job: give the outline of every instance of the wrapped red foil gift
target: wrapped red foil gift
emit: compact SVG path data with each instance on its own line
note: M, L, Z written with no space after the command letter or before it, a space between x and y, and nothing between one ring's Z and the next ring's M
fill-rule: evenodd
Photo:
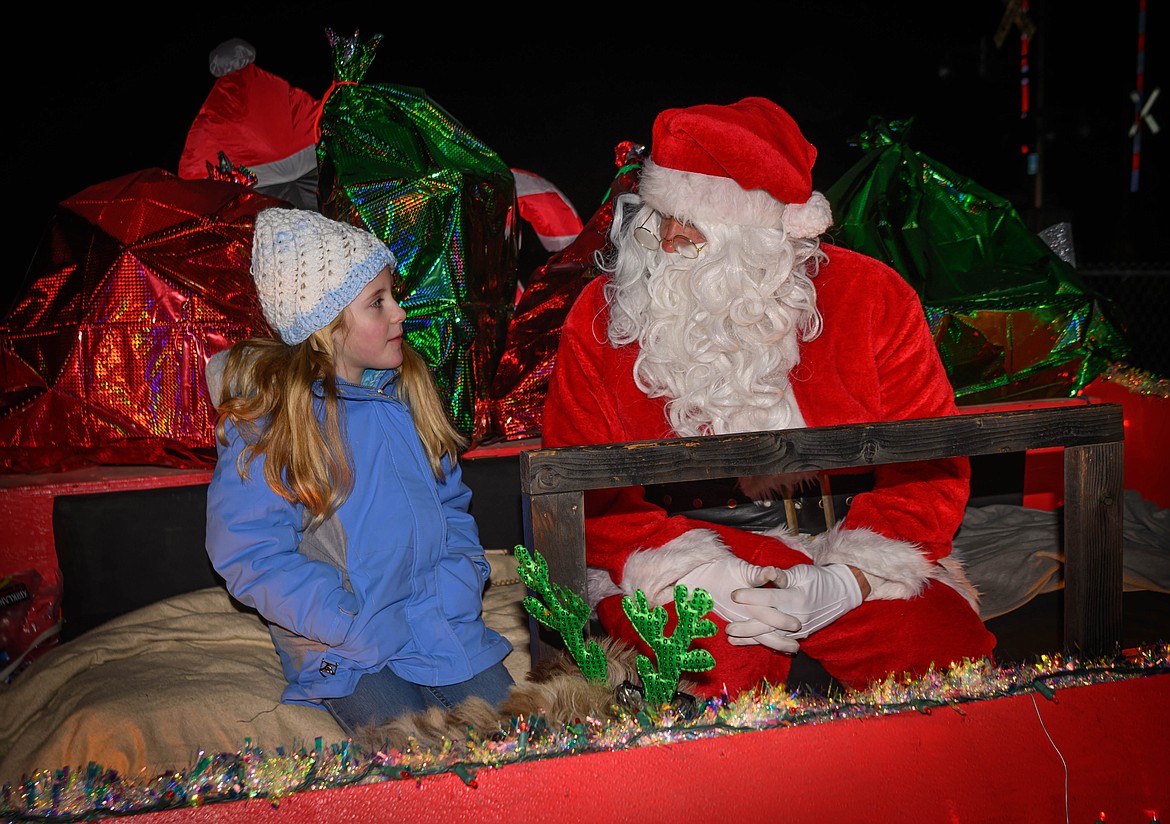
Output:
M627 141L615 146L615 159L618 170L600 207L573 242L551 257L533 273L517 304L491 389L488 407L492 430L511 440L538 436L541 430L544 401L560 338L561 328L571 306L586 284L599 274L594 261L594 253L605 245L613 214L613 200L620 194L635 191L645 151L643 146Z
M285 203L229 181L183 180L162 169L149 169L90 187L60 203L31 265L23 289L0 327L0 471L14 473L69 469L87 465L148 465L202 469L214 465L214 412L202 373L209 356L252 334L270 335L261 313L249 273L254 217L260 209Z

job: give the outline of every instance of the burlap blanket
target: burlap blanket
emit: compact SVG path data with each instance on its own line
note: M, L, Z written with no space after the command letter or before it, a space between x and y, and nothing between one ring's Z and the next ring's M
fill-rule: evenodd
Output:
M223 588L210 588L175 596L118 617L45 654L0 691L0 784L16 782L40 769L84 768L91 762L124 775L153 774L194 766L202 755L241 751L247 744L268 749L312 749L319 737L327 747L346 738L327 711L305 706L282 704L278 700L285 683L267 628L256 613L238 607ZM516 679L523 679L530 662L528 622L520 606L525 587L515 575L515 557L501 551L488 551L494 572L484 598L486 622L513 642L514 650L505 662Z

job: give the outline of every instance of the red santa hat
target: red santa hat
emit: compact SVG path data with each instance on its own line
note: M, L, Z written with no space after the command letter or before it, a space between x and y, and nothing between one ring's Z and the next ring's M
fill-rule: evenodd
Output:
M788 113L766 98L750 97L730 105L703 105L665 110L656 118L653 128L650 158L645 162L638 188L644 200L659 213L690 223L710 223L784 229L790 237L809 238L821 235L833 222L827 198L812 189L812 170L817 154Z
M236 37L218 45L209 55L209 69L217 79L188 131L178 165L179 177L193 181L207 178L209 165L217 165L220 151L235 165L244 166L256 175L258 189L286 199L290 196L282 187L307 177L312 178L311 189L316 189L316 123L321 104L315 97L278 76L255 65L256 50L246 41ZM315 194L304 204L308 208L316 207Z

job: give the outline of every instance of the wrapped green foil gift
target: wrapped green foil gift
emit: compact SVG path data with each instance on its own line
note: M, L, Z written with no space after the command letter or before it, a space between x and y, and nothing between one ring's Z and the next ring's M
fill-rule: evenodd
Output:
M1114 319L1111 303L1088 288L1071 265L1026 226L1010 203L908 146L905 138L912 121L885 122L875 118L853 142L864 150L864 157L826 192L834 213L833 242L887 262L917 290L959 403L970 403L1072 396L1130 351Z
M515 300L519 238L516 228L515 182L509 166L418 88L362 82L382 38L379 34L364 43L328 32L334 60L334 81L323 100L317 147L320 210L329 217L366 227L389 245L398 262L401 287L398 298L407 313L405 336L431 367L456 427L475 442L490 434L485 400L502 348Z

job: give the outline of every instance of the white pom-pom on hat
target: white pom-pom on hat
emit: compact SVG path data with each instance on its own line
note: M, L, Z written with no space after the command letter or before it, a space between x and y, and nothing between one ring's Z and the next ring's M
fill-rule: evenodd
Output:
M254 62L256 55L255 48L248 42L240 38L233 38L216 46L209 54L209 70L213 76L220 77L240 69Z
M790 237L803 238L817 237L826 231L832 223L831 209L828 201L822 193L813 191L805 203L790 203L786 205L783 217L784 228Z

